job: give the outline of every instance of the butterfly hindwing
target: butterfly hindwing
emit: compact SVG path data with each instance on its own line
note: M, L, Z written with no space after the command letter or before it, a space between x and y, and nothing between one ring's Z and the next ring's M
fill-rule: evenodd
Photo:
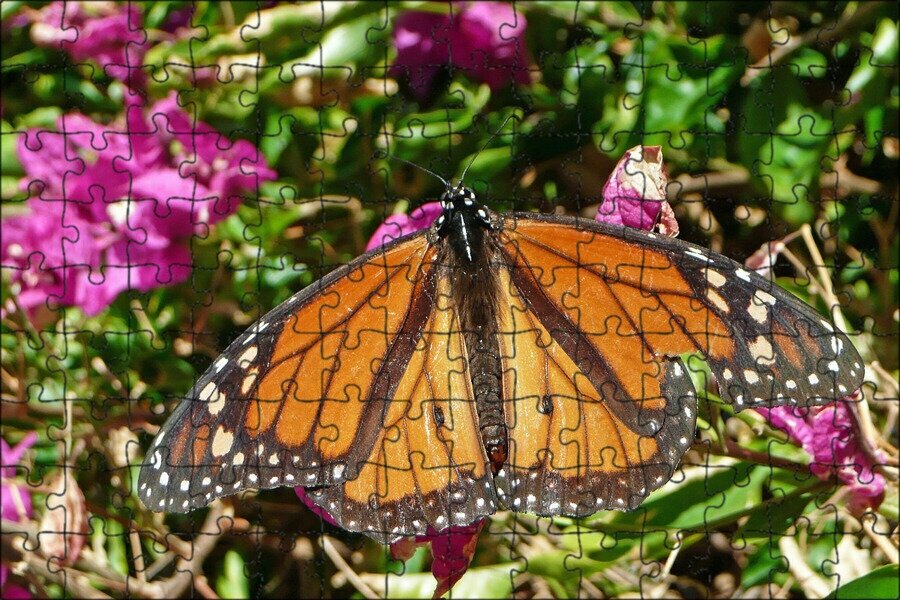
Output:
M466 525L495 511L497 507L491 473L479 434L478 421L465 346L456 308L453 304L449 277L436 275L434 285L426 285L417 298L429 306L427 321L411 355L398 362L398 384L392 392L382 426L378 428L377 439L355 478L341 484L310 490L309 497L332 515L346 530L359 531L385 543L403 536L420 535L444 529L450 525Z

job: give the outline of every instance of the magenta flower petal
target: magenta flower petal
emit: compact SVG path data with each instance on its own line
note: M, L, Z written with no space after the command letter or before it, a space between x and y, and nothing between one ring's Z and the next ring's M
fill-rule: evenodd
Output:
M50 301L52 311L57 304L69 305L77 304L79 299L92 297L87 289L91 286L91 267L99 264L99 251L92 242L95 225L79 217L74 211L64 212L63 203L31 200L28 205L33 209L31 214L12 217L3 221L4 236L0 248L0 264L4 270L9 270L18 302L26 309L33 309Z
M656 227L660 217L664 215L663 225L660 230L671 236L677 235L678 231L677 223L666 200L666 188L668 179L663 162L662 150L659 146L636 146L625 153L618 163L603 189L603 200L595 217L597 221L649 231Z
M390 71L391 76L398 77L405 74L414 93L421 98L427 95L437 74L441 69L450 65L449 41L451 28L449 16L427 12L410 11L400 14L396 19L393 34L394 43L397 50L397 57Z
M413 11L404 12L397 17L392 35L398 54L390 72L395 77L405 75L414 94L421 99L427 96L439 70L453 66L475 80L486 83L495 91L511 83L526 84L531 80L528 71L529 58L524 42L524 35L527 24L525 18L509 4L500 2L455 2L447 14Z
M30 491L27 485L19 485L10 481L16 477L16 471L24 453L37 441L37 435L34 431L25 436L16 446L11 448L4 439L0 438L0 462L2 466L0 473L5 481L0 486L0 513L3 519L15 522L30 518L33 514ZM0 565L0 589L5 584L8 571L6 565ZM3 597L7 597L4 589Z
M333 526L340 527L336 520L323 508L318 505L311 500L303 487L296 487L295 492L300 500L314 513Z
M429 227L443 211L439 202L428 202L414 209L409 215L401 214L389 216L376 230L370 239L366 247L366 252L380 247L407 234Z
M129 87L142 87L145 79L141 70L143 58L147 48L140 12L134 2L121 5L110 2L52 2L38 12L30 33L35 44L43 46L56 47L68 53L73 60L81 62L89 60L96 62L109 76L129 83Z
M462 69L470 76L489 85L492 90L497 90L511 82L519 84L527 84L530 78L527 68L528 56L524 43L524 36L527 25L525 17L514 9L512 5L502 2L472 2L459 12L451 46L451 60L455 66Z
M38 438L37 433L33 431L27 434L15 447L10 447L4 439L0 438L0 462L2 462L2 468L0 468L0 474L5 478L10 478L15 477L15 470L18 463L26 451L30 449L36 442Z
M33 598L32 594L25 588L21 586L13 584L6 586L0 585L0 592L2 592L2 597L8 600L28 600ZM6 566L1 568L6 569ZM5 577L2 578L5 582Z
M478 537L485 523L484 518L471 525L463 527L450 527L444 530L415 538L417 543L430 543L433 560L431 567L432 573L437 581L437 586L432 598L439 598L452 588L455 583L465 574L472 560L477 544Z
M245 140L231 141L204 122L196 121L177 105L175 93L145 110L141 94L128 93L122 123L99 124L76 112L59 118L57 131L30 130L18 140L19 157L26 174L21 185L37 196L29 200L30 213L3 220L2 267L10 271L18 304L32 312L40 306L78 305L90 316L100 312L128 288L143 291L184 281L190 274L191 261L189 241L192 236L207 237L211 225L236 212L243 194L276 177L254 145Z
M846 401L840 401L821 407L802 408L780 407L769 409L761 408L757 409L771 425L786 432L790 439L802 447L811 456L810 471L822 480L828 480L834 477L849 488L851 493L849 508L857 514L879 507L884 498L885 478L875 470L872 458L861 448L852 419L851 413ZM886 462L886 458L880 450L874 449L874 459L881 463Z
M114 211L110 210L111 218L124 230L143 230L146 234L148 245L158 248L168 246L173 238L187 238L196 233L205 237L207 225L211 222L211 212L215 199L213 192L202 184L183 177L172 167L140 175L134 179L132 190L132 201L120 202Z

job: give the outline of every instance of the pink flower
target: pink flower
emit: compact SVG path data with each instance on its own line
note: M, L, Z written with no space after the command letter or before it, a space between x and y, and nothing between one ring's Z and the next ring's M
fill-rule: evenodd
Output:
M800 445L811 456L810 471L819 478L826 481L834 477L849 488L851 493L849 509L856 514L861 514L867 510L878 508L884 498L885 478L872 469L875 464L886 462L886 458L880 450L872 449L867 452L861 447L851 410L845 400L820 407L800 408L791 407L761 408L755 409L767 419L770 425L786 432L791 440Z
M407 561L413 554L417 546L431 544L432 559L431 571L438 583L433 597L438 598L448 591L466 572L476 549L477 539L486 520L482 519L468 526L452 526L439 531L429 528L427 535L402 539L390 544L391 555L396 560ZM316 504L302 487L296 487L295 492L301 501L313 512L328 523L336 527L340 527L336 520L322 507Z
M305 488L301 487L296 487L295 492L300 500L315 514L331 525L336 527L340 527L336 520L323 508L313 502L307 493Z
M390 548L392 559L406 561L412 556L419 545L431 544L432 562L431 571L438 583L432 598L441 598L466 572L474 555L480 533L485 523L485 519L481 519L468 526L451 526L438 532L429 527L427 535L403 539L391 544Z
M671 208L666 199L666 189L668 178L664 165L661 146L636 146L625 153L618 163L603 189L603 200L595 217L597 221L649 231L655 228L664 235L674 237L678 235L679 229Z
M24 454L37 441L37 435L34 431L24 437L15 447L11 448L4 439L0 438L0 475L4 479L0 487L0 511L3 519L15 522L29 519L33 513L30 494L27 486L11 483L16 476L16 471ZM9 574L9 568L6 564L0 563L0 595L4 598L31 598L31 594L26 589L11 583L7 586L7 581Z
M398 214L389 216L376 230L370 239L366 247L366 251L370 251L410 233L429 227L443 211L439 202L428 202L414 209L410 215Z
M498 2L481 2L461 3L451 3L450 14L411 11L405 12L397 17L393 34L398 56L391 70L392 77L406 76L414 93L421 99L427 96L437 75L443 68L456 67L477 81L486 83L495 91L510 83L527 84L530 78L527 70L528 56L524 43L524 34L527 23L524 17L509 4Z
M5 219L0 258L3 269L10 269L17 301L29 311L43 304L80 306L88 315L96 315L126 289L147 290L184 281L189 276L192 263L189 242L192 236L206 237L211 226L236 211L243 193L276 176L253 145L243 139L233 143L204 122L196 121L178 107L173 94L145 109L130 95L123 124L101 125L77 113L61 116L56 131L30 130L19 141L18 153L26 174L21 187L31 192L30 213Z
M83 62L89 60L98 63L108 76L128 83L133 88L143 87L145 73L141 70L146 47L141 15L135 3L118 4L114 2L54 2L40 10L31 30L32 39L36 45L56 47L66 52L76 61Z

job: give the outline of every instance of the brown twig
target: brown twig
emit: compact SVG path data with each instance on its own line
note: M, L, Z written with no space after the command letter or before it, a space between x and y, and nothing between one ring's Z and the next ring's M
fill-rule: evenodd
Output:
M20 562L25 563L29 571L49 581L61 585L66 592L76 597L89 598L111 598L109 596L91 586L86 574L74 568L66 567L54 564L52 569L49 560L41 556L34 550L26 548L26 543L38 544L38 526L32 522L19 523L3 519L0 525L3 561L11 563Z
M884 3L876 2L869 3L861 3L854 11L848 8L837 22L830 28L826 26L811 29L800 35L791 37L786 43L777 45L761 59L752 65L748 66L739 84L745 87L766 70L774 67L799 48L816 43L822 44L839 37L848 29L862 24L879 10Z
M331 561L353 586L367 599L378 599L379 595L357 574L343 558L337 550L332 540L327 536L322 536L321 540L323 549Z
M192 544L190 557L179 557L175 566L176 574L168 579L157 584L161 593L156 597L165 598L180 597L192 583L196 574L200 572L203 562L215 546L224 532L230 529L230 521L233 514L233 507L218 502L211 505L210 511Z

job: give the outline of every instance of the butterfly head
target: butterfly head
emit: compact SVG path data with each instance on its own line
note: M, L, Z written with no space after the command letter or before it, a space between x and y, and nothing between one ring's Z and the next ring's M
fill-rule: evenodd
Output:
M470 188L464 186L461 181L454 186L448 186L446 190L441 197L441 206L445 211L452 210L459 210L474 207L477 203L474 191Z
M439 235L443 236L448 235L455 226L460 232L474 228L482 228L492 229L493 225L488 211L478 203L474 191L460 182L453 186L448 186L440 200L443 211L435 222Z

